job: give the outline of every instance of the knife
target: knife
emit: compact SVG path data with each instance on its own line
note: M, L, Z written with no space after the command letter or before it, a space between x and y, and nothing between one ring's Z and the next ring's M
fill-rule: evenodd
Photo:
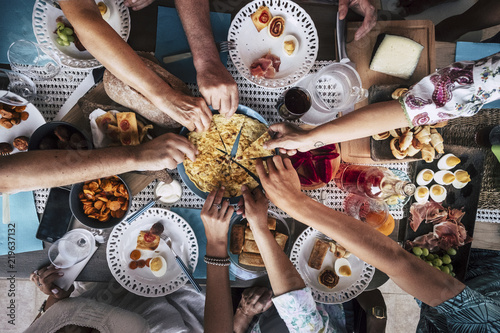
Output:
M231 158L232 162L233 162L243 169L246 173L252 177L259 185L262 189L262 185L260 179L252 172L241 164L236 161L235 159Z
M238 151L239 143L241 135L242 129L245 123L243 121L243 123L232 147L230 157L231 155L231 159L232 158L236 157L237 151Z
M54 119L55 120L61 120L73 107L77 103L79 99L87 93L89 89L93 87L94 85L102 80L105 68L104 67L100 67L92 70L87 76L74 91L66 101L63 105Z

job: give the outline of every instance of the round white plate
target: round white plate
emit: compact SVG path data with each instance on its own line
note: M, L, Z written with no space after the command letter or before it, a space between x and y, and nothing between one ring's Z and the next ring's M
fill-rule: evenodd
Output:
M33 10L32 19L33 30L37 39L38 43L55 51L60 58L62 63L69 67L85 69L89 69L103 66L87 51L80 52L72 42L70 46L61 46L56 42L57 36L54 32L57 26L56 19L64 15L62 11L41 0L36 0ZM128 7L124 5L123 0L96 0L96 3L102 1L107 5L110 12L110 17L108 23L126 42L128 39L131 25Z
M25 136L30 137L35 130L42 125L46 123L45 120L39 111L33 104L29 103L26 107L25 111L29 112L29 118L25 121L21 121L21 124L15 125L9 129L0 126L0 142L7 142L11 144L16 137L21 136ZM7 92L4 90L0 90L0 96ZM15 147L12 154L20 152Z
M344 303L354 298L365 290L372 278L375 271L375 268L351 254L348 260L351 266L352 275L349 277L340 276L339 283L334 288L330 289L322 285L318 281L318 276L321 271L327 268L334 270L334 265L336 258L332 252L328 251L320 270L314 269L308 266L309 257L314 245L316 238L327 239L323 234L310 227L301 233L294 244L290 255L290 259L304 280L306 285L311 289L314 298L316 302L328 304Z
M296 3L286 0L254 0L240 10L231 23L228 34L228 40L235 43L236 49L229 52L232 61L241 75L251 82L266 88L278 88L292 85L306 75L310 70L316 59L319 46L319 40L315 26L309 15ZM279 38L274 38L269 35L267 27L258 32L250 17L260 6L267 6L273 16L279 15L285 19L285 31ZM269 52L281 58L281 64L275 78L269 79L252 76L250 72L250 67L253 62ZM286 35L292 35L296 37L299 43L299 49L295 55L291 57L287 55L283 49L283 40Z
M163 277L155 277L147 266L133 270L129 268L130 258L130 253L136 248L139 231L148 231L155 222L162 222L165 229L164 233L171 237L173 248L186 265L193 271L198 261L198 244L194 232L189 224L177 214L162 208L151 208L131 224L124 221L114 227L108 240L107 247L107 257L108 265L114 277L124 288L133 293L141 296L152 297L164 296L173 292L185 285L188 279L176 262L174 256L164 241L160 240L158 248L154 251L141 250L143 260L158 255L163 256L167 263L167 271Z

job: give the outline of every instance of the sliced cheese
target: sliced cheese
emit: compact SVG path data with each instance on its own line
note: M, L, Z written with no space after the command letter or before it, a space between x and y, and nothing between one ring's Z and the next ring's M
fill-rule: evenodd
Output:
M418 63L422 51L424 47L418 43L408 38L394 35L385 35L374 55L370 65L370 69L379 72L404 79L409 79L412 75Z

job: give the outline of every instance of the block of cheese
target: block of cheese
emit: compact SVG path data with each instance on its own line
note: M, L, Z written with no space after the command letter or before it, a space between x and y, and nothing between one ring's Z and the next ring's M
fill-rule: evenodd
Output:
M380 43L376 48L370 64L370 69L379 72L401 78L406 80L411 77L419 61L421 53L424 47L420 44L408 38L399 36L385 34L378 37L382 39Z

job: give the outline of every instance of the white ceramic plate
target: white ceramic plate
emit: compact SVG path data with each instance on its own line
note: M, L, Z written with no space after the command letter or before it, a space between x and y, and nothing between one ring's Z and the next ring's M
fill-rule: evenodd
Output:
M327 268L334 270L334 265L336 258L332 252L328 251L320 270L314 269L308 266L309 257L315 242L316 238L327 239L324 235L314 229L309 227L298 237L293 247L290 255L290 259L304 280L306 284L311 290L314 298L316 302L328 304L343 303L352 299L364 291L370 282L375 271L375 268L351 254L348 260L351 266L352 275L348 277L341 276L338 284L334 288L330 289L322 285L318 282L318 276L321 271Z
M310 70L316 59L319 46L319 40L315 26L309 15L298 5L294 2L286 0L255 0L241 9L231 23L228 34L228 40L236 43L236 50L230 51L231 60L241 75L251 82L263 87L272 88L278 88L292 85L306 75ZM279 15L285 19L285 31L279 38L272 38L268 33L269 29L265 28L258 32L249 16L261 6L267 6L273 16ZM273 54L279 56L281 60L279 71L273 79L268 79L252 76L250 72L250 66L254 61L268 53L269 51ZM283 49L283 40L286 35L292 35L296 37L299 43L299 51L292 57L287 56Z
M41 0L36 0L33 10L32 21L33 29L38 43L55 51L64 65L75 68L88 69L103 66L87 51L80 52L72 42L70 46L61 46L56 42L57 36L54 32L56 29L56 19L64 15L62 11ZM107 5L110 12L110 17L107 23L126 41L128 40L130 29L130 16L128 8L124 5L123 0L96 0L96 3L102 1Z
M44 124L45 124L45 120L38 110L33 104L29 103L26 108L26 110L29 114L29 118L25 121L21 121L21 124L16 125L9 129L0 126L0 142L7 142L11 144L16 137L21 136L25 136L30 137L33 132L39 127ZM0 96L7 92L4 90L0 90ZM15 147L12 154L20 152Z
M171 237L173 248L188 267L193 271L197 265L198 257L198 245L194 232L188 223L178 215L165 209L153 208L147 211L131 224L124 221L115 226L109 237L107 245L107 257L108 265L114 277L124 288L133 293L141 296L152 297L164 296L173 292L185 285L188 279L176 262L173 254L162 239L156 251L147 251L141 250L142 255L140 259L146 259L158 255L163 256L167 263L167 272L161 277L155 277L148 267L132 269L129 268L130 258L130 253L136 248L137 240L140 230L148 231L155 222L162 222L165 229L164 233Z

